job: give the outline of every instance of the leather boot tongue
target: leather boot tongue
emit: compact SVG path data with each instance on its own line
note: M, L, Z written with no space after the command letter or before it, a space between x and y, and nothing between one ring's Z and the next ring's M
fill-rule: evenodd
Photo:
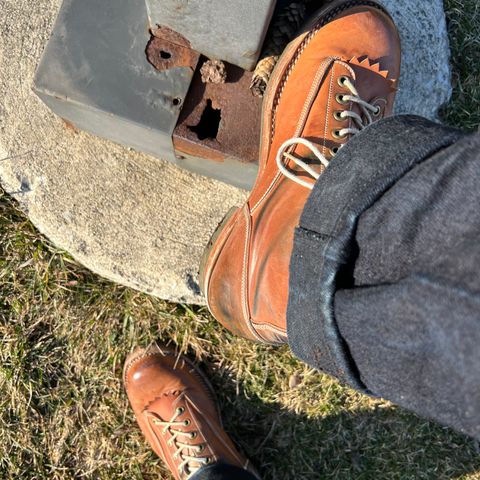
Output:
M184 398L181 391L172 391L163 394L163 395L152 402L148 407L148 411L149 411L158 417L161 421L168 422L172 420L176 414L177 408L184 406Z
M396 91L396 81L389 78L389 72L381 69L381 64L372 62L368 57L360 61L356 56L347 63L354 70L356 78L354 84L361 98L369 103L379 99L388 99L392 93ZM352 110L361 115L361 110L358 105L354 105Z

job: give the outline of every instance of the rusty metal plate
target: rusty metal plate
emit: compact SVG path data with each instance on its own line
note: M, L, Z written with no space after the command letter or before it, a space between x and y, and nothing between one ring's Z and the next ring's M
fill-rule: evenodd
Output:
M188 41L178 33L165 27L157 28L152 30L152 36L146 48L147 59L157 70L162 71L177 67L189 67L194 71L200 58L199 53L191 49Z
M221 162L232 160L243 163L257 164L260 138L261 100L253 96L249 89L252 74L230 64L226 64L227 74L226 84L203 84L199 67L195 73L190 90L185 101L178 123L174 131L173 140L176 151L207 160Z

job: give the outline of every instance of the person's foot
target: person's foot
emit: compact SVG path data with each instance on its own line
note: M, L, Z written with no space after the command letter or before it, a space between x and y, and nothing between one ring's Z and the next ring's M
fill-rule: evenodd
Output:
M139 349L127 358L124 369L124 384L139 426L153 450L163 461L177 480L187 480L204 466L222 463L242 468L256 475L255 471L248 460L238 452L223 428L212 389L203 375L186 357L177 355L174 350L163 346L157 346L147 349Z
M228 217L214 235L205 253L201 268L202 289L212 315L232 332L249 339L273 344L287 342L286 315L288 295L289 265L293 244L294 230L315 181L338 151L352 136L373 122L391 114L400 70L400 42L395 25L383 8L371 1L337 0L320 10L309 27L290 44L281 58L270 81L263 106L263 125L258 178L246 204Z

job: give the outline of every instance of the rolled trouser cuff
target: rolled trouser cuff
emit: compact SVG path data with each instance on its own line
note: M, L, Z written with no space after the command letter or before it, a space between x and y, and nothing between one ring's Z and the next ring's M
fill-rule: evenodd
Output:
M458 131L416 116L399 116L386 119L370 126L354 137L343 147L317 182L306 204L296 231L290 266L289 299L287 314L288 342L295 355L308 364L334 376L358 390L371 394L361 380L357 367L341 334L335 317L334 298L337 290L351 287L351 273L357 254L355 235L359 217L399 180L416 165L459 140L464 134Z

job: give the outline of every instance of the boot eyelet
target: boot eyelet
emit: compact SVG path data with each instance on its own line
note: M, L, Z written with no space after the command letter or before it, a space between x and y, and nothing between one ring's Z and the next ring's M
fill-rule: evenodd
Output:
M332 157L336 155L340 149L339 147L334 147L330 149L330 153Z
M372 113L375 118L377 118L381 115L382 111L382 108L381 107L377 105L377 111Z
M184 421L184 425L187 427L190 426L191 422L189 419L187 419Z
M185 411L185 407L179 407L178 409L177 407L176 413L179 415L183 414Z
M203 444L201 445L199 445L197 451L200 453L204 451L205 447Z
M332 136L336 139L344 139L345 137L346 136L341 134L341 130L336 129L332 131Z
M191 439L195 439L197 436L197 432L192 432L190 436Z
M349 77L345 76L340 76L337 81L339 86L344 87L346 86L346 82L349 80L351 80Z
M346 121L347 119L347 117L342 117L342 115L343 111L334 111L333 115L335 119L336 120L340 122Z
M210 457L207 457L205 462L206 464L210 464L212 460Z
M337 94L336 96L336 100L339 104L344 105L345 105L349 102L348 101L344 99L344 95L342 94Z

